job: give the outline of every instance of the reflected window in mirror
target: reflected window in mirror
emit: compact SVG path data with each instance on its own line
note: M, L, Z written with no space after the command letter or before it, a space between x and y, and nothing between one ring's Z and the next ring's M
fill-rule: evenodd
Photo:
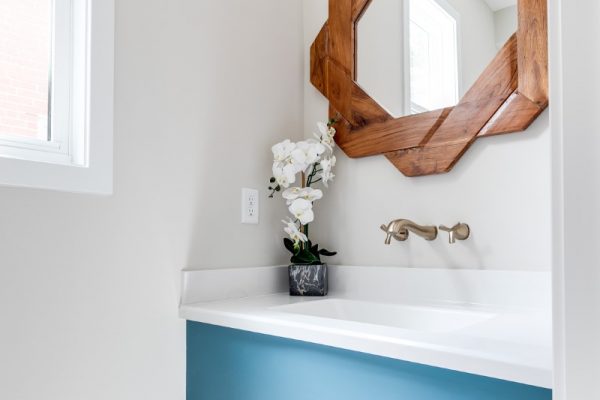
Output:
M356 63L356 82L373 98L395 118L456 105L496 55L498 51L517 29L517 13L516 0L372 0L356 27L357 42Z
M459 99L458 48L458 13L447 3L434 0L410 0L408 16L409 34L409 54L410 64L409 75L410 89L407 102L410 106L409 113L414 114L455 105Z

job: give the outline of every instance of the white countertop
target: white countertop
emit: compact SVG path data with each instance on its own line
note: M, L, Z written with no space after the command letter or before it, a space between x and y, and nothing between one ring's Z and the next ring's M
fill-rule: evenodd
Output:
M350 296L347 290L334 291L324 298L291 297L286 293L269 294L266 287L247 289L247 294L239 292L249 273L256 279L262 274L276 273L280 277L271 279L271 286L281 289L282 270L262 270L258 273L246 269L239 271L229 270L212 282L206 282L207 275L196 274L195 279L203 285L213 287L223 284L221 278L239 275L236 281L239 287L226 289L232 298L216 298L193 302L182 302L180 316L188 320L320 344L422 364L548 388L552 387L551 309L535 304L528 308L520 304L485 304L453 298L448 300L417 298L391 298L384 293L373 300L362 291L360 298ZM360 274L366 270L332 268L331 287L347 288L352 279L346 276ZM451 329L441 329L428 323L428 318L435 317L435 313L442 315L452 325ZM411 284L419 284L419 278L413 279L414 271L397 271L389 269L378 273L389 274L402 274L403 281L414 280ZM413 320L413 326L405 326L394 322L399 319L398 314ZM459 279L463 283L475 278L467 273L458 273ZM194 279L187 279L186 289L203 289L191 283ZM523 278L536 283L541 275L531 275ZM513 288L512 299L526 295ZM460 325L461 316L466 316L474 321ZM529 289L534 292L546 284L532 284ZM457 324L450 321L447 315L456 315ZM438 292L445 292L442 284L438 281ZM188 293L183 300L198 299ZM205 271L213 276L221 272ZM359 310L357 315L346 311Z

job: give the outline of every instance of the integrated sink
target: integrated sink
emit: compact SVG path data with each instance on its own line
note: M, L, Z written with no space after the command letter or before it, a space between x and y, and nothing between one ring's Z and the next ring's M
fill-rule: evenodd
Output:
M273 311L309 316L364 323L411 330L433 332L450 332L460 330L489 320L496 316L495 314L447 307L434 307L379 303L344 299L323 299L306 301L287 305L272 307Z
M323 345L530 385L551 388L553 380L551 305L551 274L535 272L399 268L392 267L328 266L330 288L329 297L290 297L288 282L288 267L229 268L185 271L180 314L188 320Z

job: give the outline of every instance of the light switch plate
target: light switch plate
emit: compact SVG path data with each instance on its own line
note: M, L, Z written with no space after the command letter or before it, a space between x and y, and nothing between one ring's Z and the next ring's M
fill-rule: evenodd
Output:
M259 193L257 189L242 188L241 215L241 222L244 224L259 224Z

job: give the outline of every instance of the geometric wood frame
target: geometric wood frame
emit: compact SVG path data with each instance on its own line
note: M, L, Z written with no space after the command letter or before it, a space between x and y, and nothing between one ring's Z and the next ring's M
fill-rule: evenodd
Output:
M311 47L311 83L330 101L330 116L337 119L336 142L349 157L355 158L384 154L405 176L421 176L448 172L475 141L482 137L524 131L548 105L548 49L547 0L518 0L518 31L508 41L456 106L398 118L394 118L356 83L356 25L372 0L329 0L329 17Z

